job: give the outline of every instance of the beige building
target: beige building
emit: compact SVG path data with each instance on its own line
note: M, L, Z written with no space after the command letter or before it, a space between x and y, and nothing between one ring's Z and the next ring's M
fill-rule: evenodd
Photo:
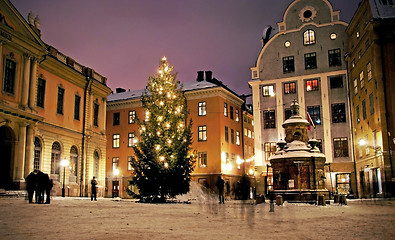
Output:
M10 189L22 189L26 186L24 179L32 170L39 170L49 174L54 183L53 194L60 194L64 185L66 189L66 195L75 196L86 196L89 190L91 177L96 176L100 185L104 186L106 145L105 128L106 97L111 91L106 85L106 78L102 76L93 70L82 65L42 41L39 26L39 19L29 14L27 22L8 0L0 0L0 7L0 73L0 138L1 172L0 187ZM61 166L62 160L67 160L67 166Z
M348 24L340 20L340 12L334 10L330 2L326 0L295 0L286 9L281 22L277 23L278 32L272 33L268 27L262 40L262 48L257 58L256 65L251 67L252 79L249 83L252 87L254 114L255 142L255 160L257 171L257 180L261 182L267 182L263 179L268 176L267 185L263 184L258 185L258 193L264 193L271 189L271 171L269 157L277 151L276 141L286 138L282 123L291 116L290 104L296 99L300 106L300 114L308 120L308 112L315 127L311 126L307 136L319 140L318 148L326 155L326 187L331 193L351 194L353 166L353 157L350 124L351 124L348 98L347 77L347 68L343 57L347 51L347 37L345 31Z
M347 29L348 41L348 53L347 57L349 73L349 80L352 117L352 123L354 139L354 146L358 188L359 197L375 197L394 196L394 177L395 119L395 95L391 93L395 87L395 10L393 1L379 1L363 0L359 6Z

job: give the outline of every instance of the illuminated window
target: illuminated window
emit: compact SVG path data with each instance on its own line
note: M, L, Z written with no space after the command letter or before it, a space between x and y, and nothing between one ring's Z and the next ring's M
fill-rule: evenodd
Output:
M316 40L315 39L315 32L312 30L308 30L306 31L305 31L303 35L304 37L304 45L308 45L315 44Z
M224 103L224 116L226 116L227 118L228 114L228 108L227 103Z
M132 133L128 133L128 147L131 147L135 145L136 143L136 137L134 132L130 132Z
M331 35L330 33L330 38L331 40L335 40L337 38L337 34L336 33L332 33Z
M198 141L207 141L207 126L205 125L203 126L198 126Z
M316 53L314 52L310 53L308 53L304 54L305 62L305 68L306 70L311 69L315 69L317 68L317 64Z
M238 122L239 122L239 110L237 109L235 109L235 121Z
M284 83L284 93L287 94L291 94L296 93L296 83L294 82L290 82L288 83Z
M55 176L54 177L56 181L59 181L60 167L61 167L60 163L61 149L60 145L58 142L54 142L52 146L51 157L51 178L53 173Z
M203 116L207 115L206 102L199 102L198 105L198 116Z
M135 157L133 156L128 156L127 161L127 170L130 171L134 170L133 167L132 163L133 163L134 160L135 162Z
M131 124L135 123L136 117L136 111L134 110L130 111L129 112L129 124Z
M70 150L70 163L69 168L70 172L69 181L72 182L76 183L77 181L78 162L78 151L76 146L72 146Z
M198 155L198 163L199 167L205 168L206 166L207 168L207 152L199 152Z
M270 157L271 156L275 153L277 149L276 147L276 143L274 142L265 142L264 145L265 156L265 160L268 161Z
M274 90L274 85L266 85L268 86L263 86L262 89L262 93L264 97L274 96L275 95Z
M240 132L238 131L236 131L236 144L239 145L240 145Z
M359 75L360 85L361 89L365 88L364 87L364 73L362 70Z
M367 65L367 74L368 80L369 82L372 78L372 74L371 65L370 61Z
M119 148L120 144L120 135L118 134L113 134L113 142L112 147L115 148Z
M353 81L354 89L354 94L357 95L358 93L358 82L356 77Z
M295 72L294 58L293 56L289 56L287 57L283 57L283 73L286 73Z
M340 157L348 157L348 140L345 136L344 138L335 138L333 139L334 149L334 156L335 158Z
M113 171L117 169L119 169L119 157L113 157L112 160L112 167Z
M290 41L286 41L284 44L285 47L287 48L291 46L291 42Z
M316 91L319 90L318 84L318 80L316 79L312 79L314 80L307 80L306 83L306 91L308 92L312 91Z

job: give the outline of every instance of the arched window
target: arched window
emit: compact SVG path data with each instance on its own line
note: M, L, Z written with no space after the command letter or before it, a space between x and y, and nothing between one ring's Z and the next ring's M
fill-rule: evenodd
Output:
M75 182L77 181L78 163L78 151L76 146L72 146L70 152L70 166L69 164L70 172L70 182Z
M51 175L55 175L53 177L54 180L59 181L60 167L61 167L60 164L61 148L59 143L58 142L54 142L52 146L51 157Z
M304 45L308 45L315 44L316 42L315 36L315 32L312 30L306 30L304 33Z
M34 170L40 170L40 166L41 156L42 148L41 143L39 139L40 138L35 137L34 140L34 166Z
M93 173L96 178L98 178L99 174L99 165L100 159L99 154L96 150L94 153L94 169Z

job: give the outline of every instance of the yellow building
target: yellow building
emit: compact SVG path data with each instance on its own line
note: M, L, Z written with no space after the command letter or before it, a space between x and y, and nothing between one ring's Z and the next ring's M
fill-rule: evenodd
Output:
M348 53L347 57L349 73L350 96L352 113L353 141L355 156L356 179L358 184L359 197L379 197L394 195L394 151L395 121L394 117L395 109L395 95L390 93L395 87L395 61L394 57L395 49L395 10L392 1L377 1L363 0L357 10L346 31L348 36Z
M198 182L212 190L216 191L215 182L218 176L222 176L228 184L227 194L234 198L234 187L246 169L243 152L243 109L244 99L239 96L213 77L210 71L199 71L197 81L184 83L183 88L187 100L189 115L193 122L192 130L193 134L193 141L192 148L198 154L193 173L191 175L192 180ZM129 162L134 157L134 150L130 147L138 141L139 130L135 118L144 114L141 102L142 89L135 91L118 91L118 93L112 94L107 98L107 169L106 167L108 196L130 197L129 193L135 191L131 182L133 170ZM253 157L250 152L249 158Z
M106 149L105 126L106 98L111 91L106 85L106 78L97 73L93 70L78 63L42 41L39 26L39 20L30 14L27 22L8 0L0 0L0 7L0 72L1 76L0 83L0 154L2 158L0 170L0 188L24 189L24 179L32 170L39 170L49 174L54 183L53 194L60 194L64 185L66 189L66 195L75 196L84 196L88 195L91 177L96 176L100 185L104 185L105 171L105 159ZM67 166L60 166L63 159L69 160Z

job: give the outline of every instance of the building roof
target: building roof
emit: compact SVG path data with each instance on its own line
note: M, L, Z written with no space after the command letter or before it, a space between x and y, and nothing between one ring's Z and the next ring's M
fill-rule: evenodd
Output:
M107 98L107 102L129 100L141 98L144 91L145 90L141 89L139 90L127 91L119 93L114 93L110 94ZM192 82L187 82L182 84L183 86L183 90L184 92L189 91L199 90L212 88L219 87L223 87L216 84L210 82L204 81L190 81Z
M395 7L387 1L368 0L371 7L372 13L374 19L382 19L395 18Z

